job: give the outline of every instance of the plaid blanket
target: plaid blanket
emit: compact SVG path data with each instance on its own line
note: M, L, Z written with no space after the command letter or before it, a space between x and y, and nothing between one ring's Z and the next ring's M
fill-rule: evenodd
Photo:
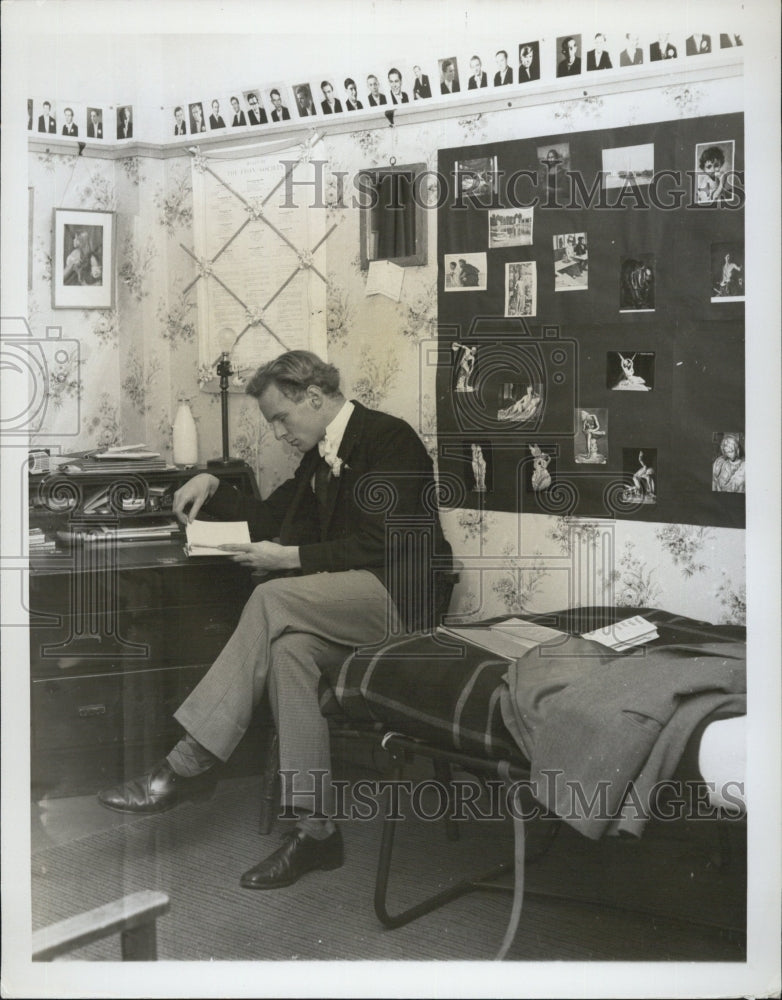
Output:
M495 759L524 760L521 750L503 722L500 705L501 693L508 690L506 679L509 663L482 649L466 645L456 650L435 635L416 635L388 644L370 652L356 652L340 665L325 673L321 685L321 708L324 715L341 714L358 723L372 722L442 747ZM716 626L655 609L621 609L605 607L587 607L525 617L575 636L634 614L641 614L656 626L667 642L694 642L720 638L744 638L745 630L737 626Z

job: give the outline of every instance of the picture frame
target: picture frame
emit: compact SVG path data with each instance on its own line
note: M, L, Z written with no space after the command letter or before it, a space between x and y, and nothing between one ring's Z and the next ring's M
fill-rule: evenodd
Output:
M115 213L108 211L72 209L54 209L53 216L52 285L52 307L56 309L108 309L113 307L115 298L115 254L116 238Z

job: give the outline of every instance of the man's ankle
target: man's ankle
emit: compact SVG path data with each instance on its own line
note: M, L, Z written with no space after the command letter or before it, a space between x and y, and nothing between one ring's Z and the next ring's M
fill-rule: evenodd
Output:
M213 754L200 744L188 733L178 742L166 758L169 765L178 776L187 778L194 777L207 771L218 761Z

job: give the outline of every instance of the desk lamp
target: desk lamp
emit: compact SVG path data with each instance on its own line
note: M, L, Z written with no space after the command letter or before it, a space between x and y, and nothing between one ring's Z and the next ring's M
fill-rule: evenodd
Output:
M246 463L241 459L229 457L228 408L229 378L234 374L231 364L230 352L236 340L235 332L231 328L225 327L219 331L217 338L222 352L216 362L216 371L220 381L222 441L222 457L218 459L210 459L207 463L208 467L221 467L242 465Z

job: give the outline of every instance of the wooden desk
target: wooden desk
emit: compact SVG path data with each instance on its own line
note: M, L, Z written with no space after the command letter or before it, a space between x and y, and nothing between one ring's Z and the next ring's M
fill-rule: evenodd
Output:
M110 541L76 544L55 554L35 555L30 560L31 745L33 794L35 798L91 793L129 775L140 773L167 751L181 731L171 716L185 696L199 681L232 632L255 582L247 569L220 557L187 558L182 537L163 542L147 543ZM250 469L246 469L245 488L258 491ZM71 525L79 514L70 512Z

